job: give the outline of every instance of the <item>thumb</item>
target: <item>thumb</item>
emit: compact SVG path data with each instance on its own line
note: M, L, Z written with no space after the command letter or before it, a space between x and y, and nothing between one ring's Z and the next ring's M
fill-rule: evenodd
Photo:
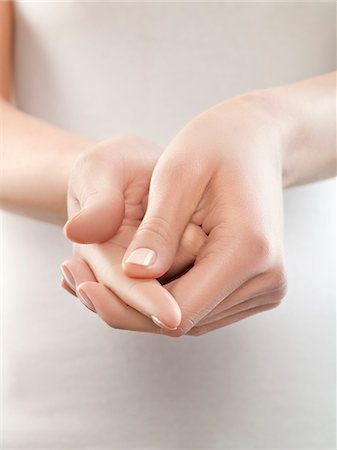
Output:
M124 214L124 199L121 193L112 190L108 190L103 192L97 192L84 199L81 203L81 208L76 214L67 221L63 229L67 238L74 242L84 244L105 242L115 235L123 220Z
M200 199L208 180L203 180L199 173L201 165L190 163L186 164L170 156L163 154L153 172L150 185L147 211L123 258L122 265L124 271L129 277L152 278L158 278L165 274L171 267L179 246L181 238ZM182 184L178 184L177 180L182 180Z
M123 171L115 169L113 174L112 169L107 167L99 158L95 159L95 155L87 154L74 168L69 182L68 197L68 211L70 219L65 224L63 230L66 237L75 243L85 244L105 242L113 236L119 228L124 218L124 199L121 181L118 175Z

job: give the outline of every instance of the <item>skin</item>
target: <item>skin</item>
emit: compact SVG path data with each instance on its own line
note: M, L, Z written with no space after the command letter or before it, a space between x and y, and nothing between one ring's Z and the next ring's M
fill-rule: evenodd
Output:
M176 328L181 320L181 310L176 302L166 289L156 279L132 279L123 272L121 264L123 256L135 233L146 211L151 174L162 151L158 146L144 139L128 136L116 136L97 145L92 149L82 154L75 164L70 176L69 184L68 207L72 220L68 221L64 229L68 238L78 243L86 243L86 245L74 245L76 258L87 262L95 277L91 280L96 280L109 288L128 305L151 319L152 314L169 328ZM160 279L163 284L192 265L199 249L206 239L205 233L197 225L190 223L180 244L171 267ZM68 263L64 263L61 270L70 272L73 279L77 279ZM80 288L77 293L80 297L86 294L86 289Z
M1 131L0 150L2 163L1 168L1 179L0 200L2 209L60 225L64 225L67 218L67 191L70 172L77 158L88 150L97 145L95 141L82 136L67 132L19 110L11 104L12 85L11 72L12 39L14 27L12 3L8 1L0 2L0 120ZM176 271L179 266L184 267L192 262L200 245L200 240L204 237L199 227L196 231L186 233L186 245L182 245L182 251L177 260ZM123 137L125 149L129 143L135 150L137 138L139 142L137 149L142 148L142 152L146 155L144 158L147 181L150 177L149 160L152 168L161 151L158 146L141 138L129 137ZM157 294L159 287L163 299L164 313L168 298L172 305L171 313L175 322L180 321L181 311L170 295L154 280L148 280L147 286L154 285L154 293ZM110 162L113 162L116 146L112 146ZM53 177L50 177L50 167L53 167ZM193 242L193 236L196 236L196 243ZM87 192L92 188L89 183ZM98 238L104 234L104 228ZM105 222L99 221L100 227Z
M101 317L112 327L149 332L158 332L149 321L145 321L132 311L128 320L124 309L122 317L118 316L119 308L113 304L123 301L143 312L130 297L128 283L133 279L135 283L163 277L172 269L182 237L188 225L192 224L202 229L206 237L190 270L164 285L176 300L182 312L182 319L175 331L161 330L162 334L171 336L200 335L279 305L286 292L286 273L284 265L283 234L283 188L305 183L335 175L335 74L329 74L292 85L251 93L227 100L202 113L185 126L160 157L152 173L147 207L137 219L137 224L119 244L123 251L116 251L105 244L76 247L76 254L86 261L93 273L85 282L76 283L76 292L83 298L88 299ZM152 249L157 256L153 263L144 266L127 262L132 251L141 248ZM75 164L74 173L76 180L88 180L80 165ZM110 270L108 261L117 263L119 277ZM68 236L73 224L71 218L65 227ZM92 172L98 173L98 169L91 161ZM120 264L128 279L124 283ZM93 161L96 150L90 154ZM90 225L82 223L83 230ZM71 268L76 272L74 260ZM77 190L82 196L83 187ZM151 309L145 313L151 317ZM100 196L96 188L96 199ZM161 314L162 323L166 320Z
M66 132L16 110L10 103L10 77L11 15L9 2L0 2L0 34L6 38L1 43L0 54L2 71L0 113L2 128L1 152L6 162L1 179L1 205L6 209L56 223L65 223L67 187L69 182L68 203L70 220L64 229L68 237L75 242L75 257L64 264L62 285L76 294L110 326L121 329L160 333L170 336L199 335L277 306L287 291L282 239L283 227L282 190L286 187L326 178L335 175L335 73L290 85L251 93L222 102L197 116L181 130L161 156L154 144L135 137L119 137L97 144L88 139ZM126 260L136 248L149 248L155 252L157 258L149 267L131 263ZM143 161L135 160L136 149L142 148ZM111 173L121 176L118 184L111 184ZM152 322L151 315L155 315L163 322L158 326ZM52 164L54 177L48 176Z
M0 2L0 28L2 37L0 41L0 97L9 101L11 89L11 65L8 63L10 59L12 36L13 30L12 32L13 17L12 4L9 2Z
M44 221L64 225L67 217L67 184L71 167L77 157L83 150L92 146L95 142L88 138L67 132L19 110L11 104L12 88L11 69L12 39L14 28L12 8L12 3L7 1L0 1L0 127L1 131L0 148L2 162L1 167L1 183L0 196L1 208L20 214L26 215ZM50 166L53 166L53 177L50 177Z

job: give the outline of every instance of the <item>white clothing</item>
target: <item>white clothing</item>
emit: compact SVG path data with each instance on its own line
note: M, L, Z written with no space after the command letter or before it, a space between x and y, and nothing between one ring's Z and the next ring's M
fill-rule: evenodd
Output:
M3 214L3 343L3 416L2 447L35 448L229 448L333 448L335 436L335 282L334 234L336 228L334 211L335 181L328 181L291 189L285 192L286 252L289 281L289 292L282 306L198 338L188 337L177 339L111 329L60 287L59 264L70 255L71 246L63 236L61 228L9 214ZM250 90L297 81L335 69L335 6L334 2L178 3L52 2L18 1L15 8L15 79L17 104L21 109L63 128L96 139L106 138L116 133L132 133L153 139L164 146L187 121L208 107L224 99Z

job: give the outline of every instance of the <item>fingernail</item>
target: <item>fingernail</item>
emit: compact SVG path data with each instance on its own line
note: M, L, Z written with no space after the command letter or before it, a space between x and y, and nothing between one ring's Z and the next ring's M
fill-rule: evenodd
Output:
M137 249L136 249L129 255L125 261L125 263L130 263L139 265L144 266L148 266L152 264L155 260L156 258L156 254L153 250L146 248L139 248Z
M171 330L176 330L177 328L178 327L173 328L168 326L158 319L156 316L152 315L151 314L151 318L154 323L158 326L162 328L168 329Z
M64 278L71 288L75 291L76 289L76 283L74 278L72 274L68 268L64 265L62 264L60 267L61 272Z
M75 292L69 285L64 278L65 277L61 277L61 285L63 289L64 289L71 294L76 297L76 293Z
M89 309L94 312L96 312L95 308L93 304L85 292L80 288L77 291L78 296L81 302Z

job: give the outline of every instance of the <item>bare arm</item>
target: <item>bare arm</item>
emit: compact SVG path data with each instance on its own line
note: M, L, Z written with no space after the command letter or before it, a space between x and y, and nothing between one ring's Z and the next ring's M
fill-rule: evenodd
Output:
M295 83L265 90L257 94L258 99L267 106L271 114L276 120L281 130L283 154L283 186L288 187L322 180L336 175L336 71Z
M130 208L119 207L120 214L109 214L116 227L110 233L109 244L75 245L76 258L62 265L72 274L69 285L88 307L96 311L110 326L130 330L159 332L151 320L162 328L160 333L177 336L185 334L200 335L279 305L287 290L287 284L283 240L283 188L311 182L334 175L336 167L335 74L328 74L289 85L254 92L226 100L200 114L185 126L171 142L160 157L151 175L147 205L134 226L119 227ZM97 181L86 175L94 171L102 157L103 150L107 162L110 154L109 149L92 150L85 163L77 164L71 176L70 198L74 196L84 208L71 218L65 227L68 238L80 243L102 242L98 233L106 211L106 198L123 198L124 189L118 182L118 177L105 177L114 180L109 193L95 189ZM176 310L168 310L168 302L160 302L154 292L147 290L147 297L141 297L142 282L153 282L167 275L177 263L176 255L186 229L191 222L205 233L205 239L194 254L194 264L163 286L171 293L178 304L182 314L173 314ZM133 309L120 308L116 294ZM107 271L107 260L118 270ZM98 192L93 205L91 194L92 190ZM104 167L115 167L108 163Z
M82 150L92 145L92 140L67 132L18 110L10 103L11 93L11 59L12 37L14 24L13 22L12 5L10 1L0 1L0 151L1 163L0 196L1 208L47 221L62 224L66 219L66 202L68 174L74 160Z
M2 208L55 223L64 223L66 216L66 195L69 170L79 153L93 144L91 140L62 130L43 121L17 110L10 102L11 90L11 55L13 23L11 1L0 1L0 154L1 162L0 185L0 200ZM292 150L284 157L284 185L288 186L312 181L330 176L335 172L335 74L330 74L293 85L269 89L262 93L261 102L268 104L273 116L280 117L286 138L290 143L283 148Z
M9 100L10 96L11 72L10 74L11 69L10 60L12 37L13 27L13 15L12 6L11 2L8 1L4 2L0 2L0 34L1 38L0 43L0 96L5 99Z

